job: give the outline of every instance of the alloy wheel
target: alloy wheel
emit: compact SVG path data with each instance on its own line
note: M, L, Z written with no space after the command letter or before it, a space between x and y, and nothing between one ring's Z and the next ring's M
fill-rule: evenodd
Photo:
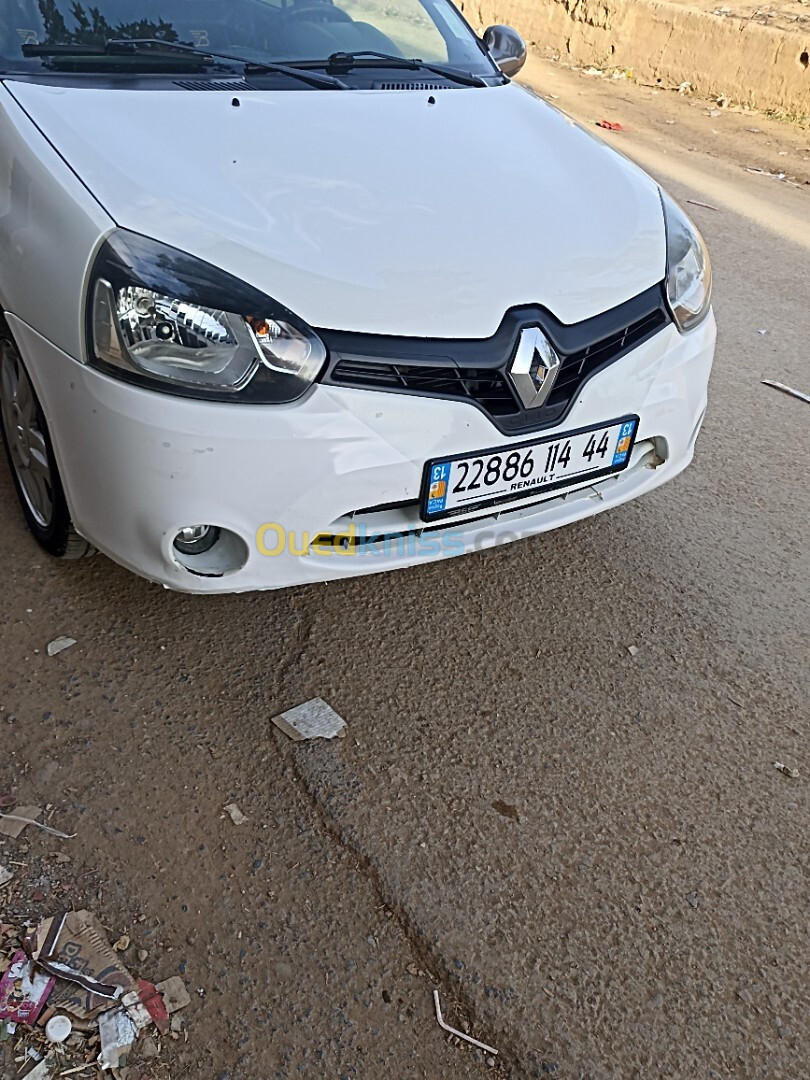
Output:
M52 463L34 390L15 346L9 340L0 340L0 412L12 463L23 496L33 517L42 528L50 527L54 512L54 484Z

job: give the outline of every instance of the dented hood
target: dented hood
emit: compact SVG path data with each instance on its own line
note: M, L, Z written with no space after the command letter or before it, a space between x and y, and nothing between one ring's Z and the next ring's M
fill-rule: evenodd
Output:
M664 278L666 237L657 186L640 170L550 106L515 85L482 89L363 91L210 92L71 88L13 81L6 86L117 224L190 252L261 288L315 326L377 333L478 338L492 335L509 307L540 303L567 324L578 321L624 302Z

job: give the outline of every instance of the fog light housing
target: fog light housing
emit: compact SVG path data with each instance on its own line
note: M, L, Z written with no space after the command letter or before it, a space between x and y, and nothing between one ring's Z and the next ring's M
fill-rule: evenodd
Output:
M210 525L194 525L182 528L173 541L175 549L183 554L192 555L201 554L210 550L219 539L220 531L218 527Z
M247 543L241 536L224 526L210 525L194 525L181 528L175 535L171 543L171 554L175 562L194 575L204 577L220 577L238 572L247 564L250 551Z

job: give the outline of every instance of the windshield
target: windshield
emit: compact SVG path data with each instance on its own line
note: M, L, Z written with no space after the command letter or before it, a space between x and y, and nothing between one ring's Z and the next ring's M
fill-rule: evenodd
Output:
M496 70L463 18L448 0L0 0L0 62L4 71L34 72L45 64L55 67L68 61L63 57L24 56L22 46L70 46L73 63L80 46L103 47L107 42L123 39L156 39L229 54L249 62L287 62L324 61L335 53L385 53L392 57L418 59L478 75L491 76ZM103 65L108 72L124 67L131 56L105 55ZM382 67L386 62L378 58L375 63Z

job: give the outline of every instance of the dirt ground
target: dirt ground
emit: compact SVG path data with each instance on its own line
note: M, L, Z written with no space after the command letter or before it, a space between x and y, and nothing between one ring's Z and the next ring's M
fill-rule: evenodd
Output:
M533 60L525 71L531 85L594 131L598 118L621 122L627 130L603 135L667 183L698 221L713 253L720 340L706 425L691 470L644 500L545 537L415 570L272 594L204 599L165 593L98 556L72 567L47 563L22 529L5 469L0 469L3 619L0 629L0 792L43 808L49 825L76 836L64 841L28 826L17 840L0 837L0 860L15 876L0 892L0 924L21 925L67 907L94 910L114 941L126 933L132 942L121 955L132 974L155 981L179 973L191 994L182 1031L156 1042L157 1057L134 1054L126 1080L329 1080L506 1078L796 1080L809 1077L810 678L808 406L760 385L771 377L808 391L807 342L810 331L810 133L766 118ZM316 695L327 699L349 723L347 739L294 745L268 722L271 715ZM433 987L440 989L447 1019L500 1051L496 1057L447 1039L434 1019ZM23 1042L0 1043L0 1077L18 1076ZM52 658L45 645L62 633L78 643ZM233 802L248 819L237 826L223 808Z
M789 185L810 186L810 124L788 123L749 109L701 98L690 93L680 93L615 75L620 74L591 68L576 72L556 63L530 57L524 70L523 80L589 127L604 119L624 125L625 131L607 138L619 150L639 139L647 146L660 148L663 153L688 153L701 162L709 159L728 164L732 172L754 170L781 177Z
M783 30L793 30L802 31L810 29L810 5L807 0L778 0L774 3L760 3L756 0L732 0L728 3L718 3L714 0L669 0L669 2L708 13L748 20Z

